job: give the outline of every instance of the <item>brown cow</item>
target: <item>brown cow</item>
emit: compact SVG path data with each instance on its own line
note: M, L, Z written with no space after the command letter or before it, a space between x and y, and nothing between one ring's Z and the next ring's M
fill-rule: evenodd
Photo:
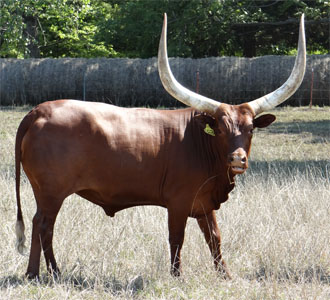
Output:
M16 171L16 186L18 213L16 227L18 251L22 252L24 245L24 226L20 202L20 162L31 184L37 204L37 210L33 220L33 226L30 256L26 275L30 278L38 277L39 271L41 246L46 260L47 269L52 272L59 272L53 252L52 242L55 219L65 198L74 193L102 207L107 215L111 216L123 209L140 205L158 205L168 209L169 240L171 256L171 274L180 276L180 251L183 243L185 226L188 217L196 218L212 254L216 268L226 277L231 278L220 251L220 232L217 225L215 212L228 197L229 192L234 188L234 177L247 169L253 128L266 127L275 120L275 116L268 114L255 118L258 114L280 104L293 94L300 84L304 76L306 57L303 16L301 20L299 37L298 52L294 68L288 80L277 90L265 96L250 102L239 105L229 105L220 103L187 90L176 81L171 72L168 62L166 46L166 14L159 48L158 61L160 77L165 89L178 100L190 106L190 108L172 111L137 108L128 109L100 103L83 102L72 100L61 100L40 104L25 116L18 129L15 149Z

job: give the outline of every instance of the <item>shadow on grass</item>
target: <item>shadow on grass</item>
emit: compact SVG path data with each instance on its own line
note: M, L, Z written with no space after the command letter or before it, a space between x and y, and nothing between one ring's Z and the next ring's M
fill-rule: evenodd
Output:
M12 276L1 277L0 280L0 288L2 289L6 289L9 287L14 287L21 286L25 284L25 280L24 279L17 276L16 275L12 275Z
M326 273L326 270L318 266L314 267L310 267L305 270L295 270L285 267L281 268L282 270L278 272L275 272L271 269L264 266L260 266L259 270L253 274L247 276L248 280L266 281L274 281L283 282L288 280L297 283L306 282L304 283L318 282L321 284L330 285L330 274Z
M248 173L263 177L274 176L278 177L279 176L284 179L290 176L295 176L300 175L307 176L313 178L321 178L326 179L330 177L330 159L328 160L306 160L302 161L290 160L284 160L262 161L250 161L249 164L250 164L249 168Z
M272 124L272 126L268 127L267 130L269 133L278 134L292 134L311 133L313 136L311 143L322 143L326 141L330 141L330 119L328 120L311 121L307 121L287 122L280 122Z
M89 290L99 290L103 288L104 292L110 293L114 295L125 293L132 295L136 294L144 289L147 282L141 275L134 277L133 279L122 282L114 277L110 278L95 278L91 279L87 277L81 275L75 276L64 274L57 277L56 278L48 274L44 274L37 280L29 280L24 277L19 277L15 275L0 278L0 289L14 288L20 286L24 286L28 284L37 285L42 285L50 287L53 287L57 285L64 285L72 287L78 291Z

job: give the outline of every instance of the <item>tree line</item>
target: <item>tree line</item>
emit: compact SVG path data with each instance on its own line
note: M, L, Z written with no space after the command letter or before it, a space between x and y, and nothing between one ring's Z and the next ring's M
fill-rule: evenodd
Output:
M105 57L149 58L157 55L158 44L164 12L168 13L168 48L170 56L198 58L224 56L240 56L251 57L265 55L273 55L294 54L297 45L299 16L305 12L308 54L329 54L330 0L324 0L236 0L126 0L0 0L0 57L7 58L84 57L82 58Z

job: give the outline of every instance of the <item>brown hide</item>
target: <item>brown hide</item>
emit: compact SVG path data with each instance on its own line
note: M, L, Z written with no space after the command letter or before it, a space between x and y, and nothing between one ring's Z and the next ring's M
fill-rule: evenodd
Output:
M17 132L16 149L16 159L18 210L18 221L22 221L19 198L19 162L21 161L24 170L32 186L37 203L37 211L33 221L33 228L30 257L27 273L29 277L38 276L40 259L41 245L44 250L47 268L53 271L58 271L52 248L53 225L65 197L75 193L102 207L108 216L113 216L117 211L134 206L143 205L158 205L168 209L172 272L175 276L180 274L180 251L182 246L186 221L189 216L197 219L212 253L216 267L228 277L230 276L222 259L220 248L220 233L216 223L214 210L219 208L221 203L227 200L228 194L234 187L234 176L247 168L247 158L249 153L253 128L266 126L275 119L267 115L270 120L254 119L253 111L246 105L234 106L221 104L216 114L211 116L197 112L191 108L179 110L157 110L138 108L123 108L100 103L93 103L70 100L60 100L41 104L31 111L23 120ZM206 123L213 131L215 136L204 133Z

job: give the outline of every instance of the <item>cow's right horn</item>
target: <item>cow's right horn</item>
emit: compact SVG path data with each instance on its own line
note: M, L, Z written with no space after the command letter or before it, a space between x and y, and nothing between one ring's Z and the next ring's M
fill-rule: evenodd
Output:
M277 106L293 95L300 85L304 77L305 70L306 66L306 45L305 41L304 18L304 14L302 14L300 22L299 36L298 45L298 52L293 69L290 76L284 84L280 87L274 91L262 97L252 101L248 103L255 113L257 115L265 111L267 111Z
M167 16L165 12L163 27L160 41L159 45L158 56L158 69L161 81L163 85L167 92L179 101L197 110L211 114L214 114L217 109L221 103L198 94L191 91L181 85L174 77L171 71L168 60L167 51L167 44L166 40L167 32Z

